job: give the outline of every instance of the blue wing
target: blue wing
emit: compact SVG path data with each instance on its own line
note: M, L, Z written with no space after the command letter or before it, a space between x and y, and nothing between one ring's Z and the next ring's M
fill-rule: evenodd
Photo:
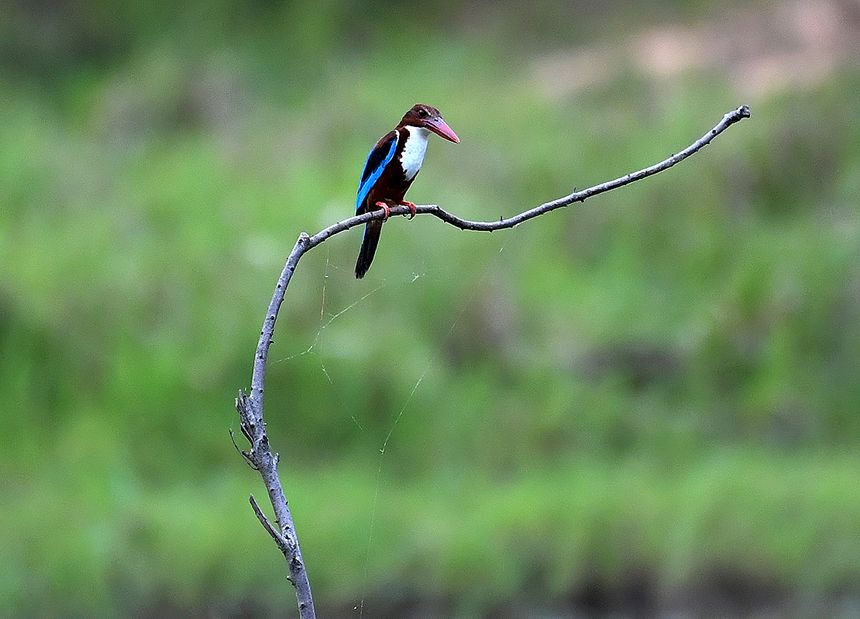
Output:
M359 186L356 203L356 211L358 212L363 206L371 189L379 179L388 164L393 158L397 145L399 136L399 132L395 131L391 131L379 141L369 153L362 175Z

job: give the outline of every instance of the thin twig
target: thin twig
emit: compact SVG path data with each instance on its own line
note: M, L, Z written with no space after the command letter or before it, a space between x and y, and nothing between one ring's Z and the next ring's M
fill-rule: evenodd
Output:
M290 545L288 541L272 524L264 513L253 495L249 495L249 501L252 507L252 508L262 525L272 537L285 556L289 554L290 550Z
M295 587L301 619L314 619L315 613L311 591L292 518L277 471L278 455L271 451L265 429L263 411L265 375L268 353L278 315L285 293L301 257L307 252L336 234L375 219L382 219L385 211L381 210L352 217L327 227L312 236L302 231L289 255L279 277L264 319L255 356L250 393L240 391L235 403L241 422L240 428L252 447L242 454L261 474L275 513L278 529L267 519L252 496L250 500L255 513L287 559L291 581ZM716 126L685 149L654 165L606 182L570 194L509 217L490 222L470 221L449 213L437 205L419 205L416 214L430 214L459 229L478 231L492 231L509 228L554 210L584 201L593 196L610 191L666 170L700 150L730 126L751 115L749 107L744 105L724 115ZM391 215L405 215L409 213L408 207L399 206L390 210Z

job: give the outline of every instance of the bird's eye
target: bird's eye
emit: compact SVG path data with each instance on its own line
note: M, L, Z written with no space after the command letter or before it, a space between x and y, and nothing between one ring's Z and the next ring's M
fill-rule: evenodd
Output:
M428 116L428 113L426 109L421 108L418 112L420 117L425 118Z

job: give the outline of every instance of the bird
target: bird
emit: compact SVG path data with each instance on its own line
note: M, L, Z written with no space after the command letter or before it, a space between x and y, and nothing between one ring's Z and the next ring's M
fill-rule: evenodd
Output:
M364 278L372 262L378 243L383 223L389 218L391 208L399 205L408 206L412 218L416 213L416 206L411 202L404 200L404 196L420 170L425 156L429 136L432 132L453 143L459 143L460 139L444 120L437 108L421 103L414 105L402 118L395 128L383 136L369 152L359 183L356 201L356 215L381 209L385 211L383 220L375 219L366 224L361 246L355 267L355 278Z

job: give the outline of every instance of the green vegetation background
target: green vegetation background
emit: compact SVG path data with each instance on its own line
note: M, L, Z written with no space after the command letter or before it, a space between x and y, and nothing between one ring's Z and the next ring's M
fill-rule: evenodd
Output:
M536 609L546 613L716 608L739 613L761 604L852 613L860 598L860 105L860 66L853 45L815 79L803 79L802 53L783 84L754 71L755 50L780 43L780 18L798 4L724 5L672 2L630 10L626 5L389 3L312 2L6 3L0 27L0 395L3 405L0 612L3 616L292 616L294 600L281 558L249 510L247 494L265 492L230 444L234 395L248 383L257 332L277 275L296 237L348 216L366 150L417 100L437 105L463 140L458 147L436 139L410 197L476 219L494 219L651 163L683 147L740 103L751 103L754 115L679 168L505 233L470 235L427 218L391 220L368 278L351 277L360 231L339 235L306 257L292 283L272 351L266 412L321 615L420 616L523 616ZM728 44L733 20L772 24L773 42L755 37L724 58L693 34L669 61L710 50L718 59L675 72L649 72L641 38L703 29Z

